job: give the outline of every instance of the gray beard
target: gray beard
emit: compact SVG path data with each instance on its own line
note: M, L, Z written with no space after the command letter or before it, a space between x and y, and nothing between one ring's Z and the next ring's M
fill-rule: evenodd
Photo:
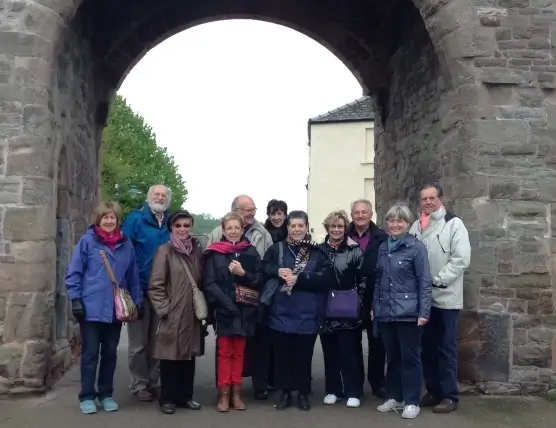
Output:
M165 204L154 203L150 203L149 201L149 208L155 213L161 213L165 211L166 211L167 207Z

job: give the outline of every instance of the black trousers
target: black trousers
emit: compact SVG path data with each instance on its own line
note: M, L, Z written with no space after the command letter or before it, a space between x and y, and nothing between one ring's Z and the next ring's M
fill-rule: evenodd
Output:
M285 391L297 391L302 395L308 395L311 391L311 369L313 353L317 335L292 334L273 331L273 338L276 388Z
M170 403L177 404L183 404L192 399L193 395L195 368L195 359L190 360L182 360L178 361L172 360L160 360L160 375L161 389L160 404Z
M373 332L373 328L371 325L366 331L367 335L368 351L368 356L367 379L373 391L385 388L386 353L382 341L380 337L374 337Z
M325 384L326 394L333 394L338 397L359 398L363 395L363 385L364 373L361 369L362 351L362 346L361 342L362 338L361 330L339 330L325 334L321 334L320 338L323 351L325 370Z
M255 393L261 393L266 391L269 386L275 386L274 367L273 344L273 335L271 330L267 327L263 326L259 326L254 336L247 341L252 345L252 383Z
M385 347L387 355L387 365L386 386L387 398L394 399L399 402L405 402L405 405L419 405L420 399L423 374L421 360L421 340L423 328L417 325L416 319L414 322L379 322L379 331Z

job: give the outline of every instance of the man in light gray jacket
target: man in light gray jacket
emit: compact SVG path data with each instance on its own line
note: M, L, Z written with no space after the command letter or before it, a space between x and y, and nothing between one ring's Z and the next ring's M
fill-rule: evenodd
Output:
M463 307L463 281L464 271L470 266L471 250L467 229L460 218L446 211L443 202L443 191L438 183L424 186L420 193L421 213L420 218L411 227L409 233L416 235L427 247L431 275L433 279L433 299L429 323L425 326L422 341L422 362L427 391L421 402L422 407L433 407L434 413L449 413L457 409L459 400L457 377L458 352L457 348L459 312Z

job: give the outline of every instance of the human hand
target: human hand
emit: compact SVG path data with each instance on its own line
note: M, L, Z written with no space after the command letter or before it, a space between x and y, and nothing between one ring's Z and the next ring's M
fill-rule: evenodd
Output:
M228 267L231 273L239 276L243 276L245 275L245 271L239 261L238 261L235 260L230 263L229 267Z
M418 326L424 326L426 323L427 325L428 319L424 318L418 318Z
M370 312L370 318L372 322L374 319L374 314L372 310Z
M285 278L286 284L291 287L294 286L297 280L297 275L290 275Z
M293 275L293 273L291 269L287 268L280 268L278 271L278 275L285 280L286 280L286 278Z

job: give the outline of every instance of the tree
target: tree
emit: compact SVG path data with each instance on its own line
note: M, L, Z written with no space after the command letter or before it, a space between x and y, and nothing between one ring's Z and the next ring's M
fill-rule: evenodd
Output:
M205 213L197 214L192 214L194 221L194 227L193 229L195 234L207 234L211 232L214 228L220 225L220 220L215 218L210 214Z
M116 94L110 114L109 121L103 135L102 158L102 179L101 190L104 199L118 200L122 206L124 216L142 204L151 185L156 184L163 184L172 189L171 210L180 209L187 197L187 191L182 177L179 173L173 157L169 155L166 149L158 146L156 140L156 136L151 128L139 114L133 111L124 98ZM132 188L137 189L137 197L129 193Z

